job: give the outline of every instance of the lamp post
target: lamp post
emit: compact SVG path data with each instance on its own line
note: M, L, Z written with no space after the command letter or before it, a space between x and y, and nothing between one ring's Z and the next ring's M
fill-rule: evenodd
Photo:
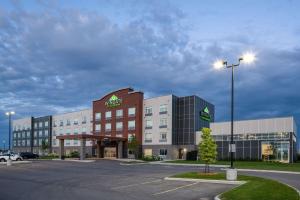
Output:
M5 151L5 145L6 141L5 140L1 141L3 142L3 151Z
M6 112L7 117L8 115L9 121L9 144L8 148L9 152L8 150L9 156L9 160L8 158L7 165L10 166L11 164L11 156L10 158L11 152L11 116L15 114L15 112L13 111L9 111L11 112Z
M228 65L228 62L223 60L219 60L214 63L214 68L219 69L224 68L231 69L231 131L230 148L229 146L230 154L230 168L233 169L234 169L233 162L233 158L235 149L233 136L234 128L234 69L240 65L242 61L249 64L253 62L255 59L255 55L252 53L245 53L243 56L238 59L238 63L236 64L234 64Z

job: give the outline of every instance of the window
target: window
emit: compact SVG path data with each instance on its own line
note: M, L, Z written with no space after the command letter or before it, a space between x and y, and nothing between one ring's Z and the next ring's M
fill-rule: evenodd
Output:
M97 121L101 120L101 113L95 113L95 120L99 120Z
M152 114L152 107L146 107L145 112L146 117L147 116L151 116Z
M112 118L111 117L111 111L107 111L105 114L105 118L108 119Z
M37 137L37 131L34 131L34 137Z
M43 134L41 130L39 132L39 137L43 136Z
M44 136L48 136L48 130L45 130L44 132Z
M48 127L48 123L49 124L47 120L45 123L45 127Z
M59 134L59 135L63 135L63 129L60 129Z
M14 143L14 146L18 146L17 145L16 141L12 142Z
M167 128L167 119L166 118L162 118L161 120L160 118L160 123L159 128Z
M74 119L73 123L74 125L78 125L78 119Z
M38 145L37 140L36 138L34 141L34 146L37 146Z
M77 135L78 133L78 129L76 127L74 130L74 135Z
M57 122L58 121L54 120L53 125L53 127L56 127L57 126Z
M39 127L42 127L43 126L43 122L39 122Z
M78 140L76 138L73 143L75 144L73 145L78 145Z
M54 129L52 133L53 133L53 136L56 136L56 131Z
M30 146L30 140L27 140L27 146Z
M63 120L60 120L60 126L63 126L64 122L63 124Z
M82 124L86 124L87 120L87 117L85 115L82 120Z
M160 140L158 141L162 142L166 142L167 140L167 133L165 132L161 132L160 135Z
M116 125L116 130L118 131L122 131L123 129L123 122L117 122Z
M38 125L37 121L34 125L35 129L36 127L37 129ZM18 127L18 129L19 129L19 128Z
M105 126L105 131L111 131L111 123L106 123Z
M121 108L120 110L116 110L116 117L118 118L122 118L123 116L123 110Z
M152 141L152 133L145 133L145 143L151 143Z
M65 140L65 145L67 145L65 146L70 145L70 140Z
M96 124L95 126L95 130L96 132L100 132L101 130L101 125L100 124Z
M160 154L158 155L162 156L166 156L167 154L167 149L160 149Z
M86 127L82 127L82 133L86 133Z
M66 134L69 135L70 135L71 131L70 129L66 129Z
M146 120L146 127L144 128L148 129L151 129L153 124L152 120Z
M67 126L71 125L71 123L69 119L66 120L66 124Z
M162 114L166 114L167 112L167 106L165 103L164 105L160 105L160 108L159 113Z
M131 108L128 108L128 116L135 116L136 109L135 108L135 107Z
M128 142L131 142L133 138L134 136L135 138L135 134L128 134Z
M52 142L53 145L56 146L56 139L53 139Z
M128 130L135 130L135 120L130 120L132 121L128 121Z

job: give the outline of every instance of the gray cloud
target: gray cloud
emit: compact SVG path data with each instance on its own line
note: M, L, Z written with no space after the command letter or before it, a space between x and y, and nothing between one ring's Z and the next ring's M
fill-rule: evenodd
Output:
M132 18L123 25L107 17L95 12L66 9L59 9L41 12L29 12L21 9L10 11L0 10L0 75L1 83L0 87L1 103L0 111L14 110L18 113L17 117L48 114L87 107L91 105L91 101L112 90L126 86L132 86L145 92L147 96L152 96L173 93L177 95L185 95L196 94L210 101L216 105L216 114L217 120L229 120L229 88L230 74L228 70L218 71L212 70L211 64L216 58L227 57L231 60L250 45L255 47L255 41L246 34L232 38L230 43L219 39L208 44L190 40L187 29L182 22L186 14L176 7L158 1L153 5L147 4L143 6L138 4L134 9ZM240 66L236 75L236 117L240 119L293 115L300 120L300 97L299 93L300 49L282 50L266 49L258 45L259 58L255 66ZM6 131L6 125L5 116L0 117L1 134ZM137 8L142 6L141 13Z

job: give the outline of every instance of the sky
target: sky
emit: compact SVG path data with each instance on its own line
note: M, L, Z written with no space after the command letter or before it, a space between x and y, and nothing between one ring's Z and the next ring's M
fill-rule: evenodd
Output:
M152 0L118 0L61 1L31 0L0 0L0 147L5 139L8 144L8 121L5 111L15 111L14 119L32 116L40 116L77 110L91 107L92 100L98 99L108 92L121 88L130 86L137 90L143 91L146 98L160 95L173 94L177 96L197 95L214 104L216 121L230 121L230 87L231 75L229 70L215 70L211 64L218 59L225 59L230 63L236 63L241 55L246 52L254 52L257 60L251 65L241 64L235 71L235 120L293 116L300 127L300 12L300 1L284 0L270 1L248 0L239 1L205 0L201 1L191 0L182 1Z

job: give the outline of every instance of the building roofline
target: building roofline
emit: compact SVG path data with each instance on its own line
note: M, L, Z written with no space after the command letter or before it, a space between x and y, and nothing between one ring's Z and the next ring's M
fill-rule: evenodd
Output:
M62 113L54 114L51 116L54 117L59 115L63 115L73 113L80 112L88 110L92 110L92 108L87 108L85 109L81 109L76 111L66 112Z
M123 87L125 88L121 88L114 91L112 91L108 93L107 93L100 98L101 99L92 100L92 102L100 101L106 97L107 96L113 93L123 90L128 89L130 93L131 92L132 92L135 90L131 87Z
M278 117L262 118L255 119L239 120L234 120L234 122L238 122L251 121L256 121L265 120L278 119L291 118L294 122L295 123L294 117L292 116L287 116L285 117ZM218 122L211 122L211 124L225 123L229 123L232 121L222 121Z

